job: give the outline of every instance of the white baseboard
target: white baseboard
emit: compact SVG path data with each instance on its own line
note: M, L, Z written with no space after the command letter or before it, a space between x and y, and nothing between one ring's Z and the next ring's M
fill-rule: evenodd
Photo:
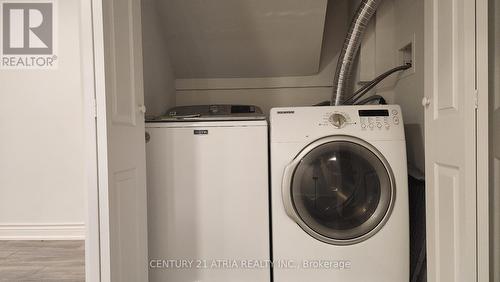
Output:
M69 223L67 224L0 224L0 240L85 240L85 223Z

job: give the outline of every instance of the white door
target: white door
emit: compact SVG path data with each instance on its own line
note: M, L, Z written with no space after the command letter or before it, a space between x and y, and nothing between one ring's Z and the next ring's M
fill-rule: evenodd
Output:
M491 263L492 268L491 275L491 281L496 282L500 281L500 0L495 0L490 2L491 15L489 29L490 27L490 64L493 64L490 68L491 72L489 77L491 86L490 91L490 125L490 147L491 153L490 158L490 185L492 209L492 239L491 246L492 250Z
M476 183L475 88L475 1L467 0L426 0L425 51L426 79L424 104L425 108L426 164L426 171L428 278L430 282L477 282L476 227Z
M101 253L101 281L126 282L148 281L147 226L147 208L145 162L144 96L143 92L142 47L140 0L93 0L94 15L95 67L98 115L99 195L100 235Z

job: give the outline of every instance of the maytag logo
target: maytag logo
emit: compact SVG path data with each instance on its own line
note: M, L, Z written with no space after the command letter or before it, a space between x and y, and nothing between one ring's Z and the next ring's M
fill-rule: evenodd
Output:
M208 130L194 130L194 135L208 135L209 131L208 133Z
M0 6L2 18L1 23L1 34L0 67L6 69L51 69L57 67L56 42L56 34L55 0L33 1L32 2L7 0L0 0Z
M277 114L293 114L296 112L294 111L277 111Z

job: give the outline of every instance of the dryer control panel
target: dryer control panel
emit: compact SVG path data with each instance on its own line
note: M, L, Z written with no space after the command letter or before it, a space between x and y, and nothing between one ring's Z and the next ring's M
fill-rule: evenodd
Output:
M271 110L271 125L272 133L271 137L273 141L280 142L290 142L300 140L315 140L323 136L338 135L344 135L355 136L367 140L404 140L404 128L403 117L400 106L395 105L362 105L358 106L342 106L275 108Z
M387 109L370 109L366 110L360 110L358 111L360 119L360 126L362 130L390 130L391 126L396 125L396 126L400 124L400 120L399 111L396 109L389 110Z

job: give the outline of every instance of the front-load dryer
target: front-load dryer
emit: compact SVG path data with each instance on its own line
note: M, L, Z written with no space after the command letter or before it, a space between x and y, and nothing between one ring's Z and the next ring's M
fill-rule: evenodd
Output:
M355 106L276 108L271 111L271 174L273 272L275 282L301 282L305 281L324 282L398 282L407 281L409 276L409 223L406 149L403 122L400 106Z

